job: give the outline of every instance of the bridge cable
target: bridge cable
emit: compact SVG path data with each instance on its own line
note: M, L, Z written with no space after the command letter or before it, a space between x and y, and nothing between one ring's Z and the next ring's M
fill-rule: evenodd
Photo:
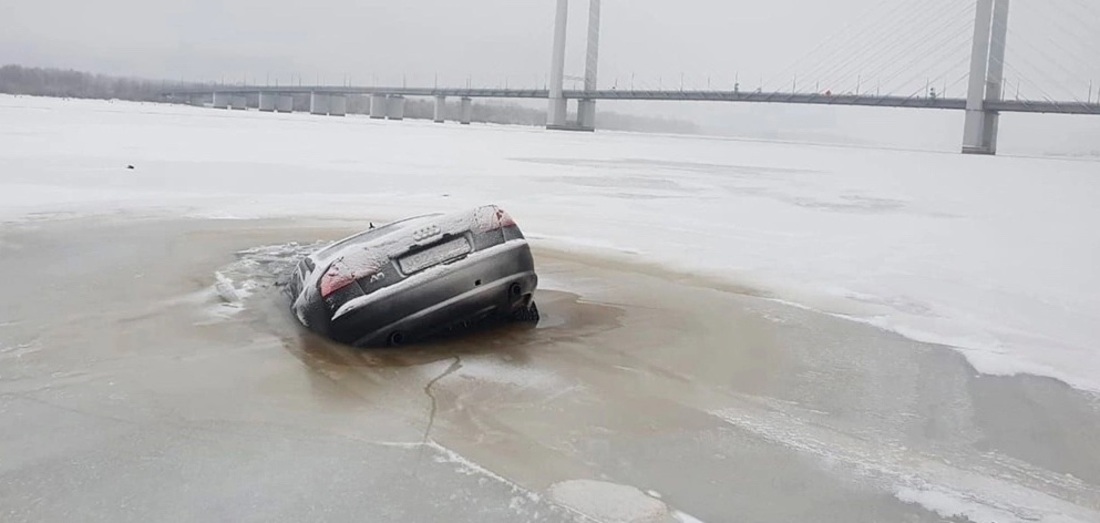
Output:
M1073 5L1078 6L1087 13L1084 17L1068 5L1064 7L1063 12L1067 13L1069 19L1073 21L1082 30L1084 35L1095 35L1100 27L1100 13L1093 10L1080 0L1073 0ZM1076 37L1080 38L1082 33L1077 33ZM1087 40L1086 37L1081 40Z
M1074 4L1080 7L1091 15L1097 20L1100 20L1100 11L1094 11L1088 2L1084 0L1072 0ZM1089 27L1082 22L1086 31L1091 31L1094 29Z
M934 77L925 77L934 88L942 80L946 82L946 80L951 71L957 68L968 64L970 60L970 56L964 56L953 64L948 70ZM925 86L919 86L906 97L906 99L911 99L922 93L928 96ZM945 84L944 91L957 85L963 79L967 79L970 71L966 70L956 81L949 84ZM941 94L942 98L947 96L945 94Z
M839 49L833 50L829 59L818 60L815 66L802 76L808 80L820 81L823 76L831 76L835 70L848 67L852 64L859 64L867 53L867 42L881 40L892 34L896 34L908 27L912 27L911 22L914 16L919 15L915 8L919 7L919 2L899 3L905 10L896 9L889 14L898 16L887 22L877 24L868 36L865 31L852 33L852 39ZM830 60L838 55L842 60L838 63ZM879 48L868 52L874 53L883 49Z
M1010 63L1005 62L1005 70L1013 72L1017 81L1017 87L1021 82L1033 88L1038 91L1044 100L1051 103L1058 103L1043 87L1033 81ZM1016 99L1022 101L1036 101L1029 98L1022 98L1017 97Z
M797 68L802 66L807 61L820 65L821 60L812 60L817 54L842 36L850 39L854 33L850 30L865 21L881 7L891 5L891 2L874 2L872 8L864 10L855 18L847 23L839 30L834 32L824 39L813 49L783 69L773 75L765 82L761 81L761 88L765 85L769 85L778 78L785 77L792 72L797 72ZM896 10L898 4L893 4Z
M970 25L967 21L939 28L934 34L915 45L911 45L903 55L911 57L907 61L891 63L873 70L869 77L881 84L887 85L887 93L892 94L914 81L918 81L923 78L929 69L940 67L942 61L966 48L966 41L965 36L969 30ZM894 87L890 84L901 75L910 72L924 62L932 62L932 65L923 69L919 76L908 78L900 86Z
M807 79L820 78L821 71L838 65L833 59L839 57L845 62L858 59L859 51L866 49L867 29L862 27L857 31L851 31L846 34L846 39L842 41L840 47L834 49L830 49L826 56L817 58L813 67L808 71L803 71L800 76ZM883 18L875 19L871 31L873 35L871 39L878 39L903 26L914 6L911 4L901 3L895 4L893 10L884 14L890 18ZM771 88L774 79L770 79L764 86ZM789 78L783 78L782 82L786 82Z
M826 72L822 78L827 84L840 83L850 78L853 72L858 72L860 67L874 67L880 70L895 64L895 51L911 45L919 37L923 37L917 42L926 43L929 38L925 30L929 27L933 27L953 18L952 13L947 11L941 11L927 19L918 19L920 23L912 23L911 19L902 21L909 26L901 31L890 30L886 34L892 36L892 42L888 45L878 46L866 54L852 56L839 67L834 67ZM868 80L874 80L874 75L868 75ZM912 52L903 54L911 56Z
M1046 35L1045 40L1062 52L1064 56L1070 58L1072 63L1069 68L1060 60L1055 59L1042 49L1031 45L1029 41L1025 40L1025 45L1039 54L1043 60L1054 65L1067 74L1064 80L1072 82L1076 80L1081 80L1083 85L1085 80L1077 76L1079 73L1074 70L1082 66L1087 68L1089 64L1094 63L1096 59L1092 60L1068 49L1059 41L1059 40ZM1070 35L1083 41L1079 34L1071 32L1049 14L1036 10L1038 17L1052 23L1058 34ZM1074 93L1072 89L1062 86L1076 101L1081 102Z
M1014 45L1022 45L1031 50L1038 53L1043 60L1060 68L1064 72L1068 72L1071 76L1075 74L1055 59L1051 58L1049 54L1024 39L1018 37L1013 31L1009 30L1008 35L1013 37ZM1024 64L1034 68L1044 79L1049 80L1051 75L1047 71L1042 68L1037 66L1022 55L1013 55L1013 59L1017 60ZM1066 93L1078 103L1083 103L1072 91L1067 89L1059 84L1059 88L1066 90Z
M1053 25L1059 34L1069 34L1078 40L1086 40L1086 38L1079 33L1069 30L1053 16L1043 10L1039 9L1034 11L1038 16ZM1046 39L1065 53L1081 64L1090 64L1095 62L1095 58L1090 56L1086 53L1083 57L1077 53L1065 48L1059 41L1050 37L1048 32Z
M871 61L874 66L869 75L865 72L867 80L876 82L880 87L882 83L882 73L891 72L887 81L888 93L893 92L889 88L889 82L894 77L911 69L916 65L929 58L928 53L929 48L934 49L939 47L941 43L940 35L947 32L955 26L945 26L931 34L918 31L911 31L899 36L891 45L880 47L878 52ZM911 57L908 62L901 62L895 58L894 50L904 47L908 46L902 55ZM957 34L952 34L944 40L948 43L955 38ZM955 52L949 46L945 46L951 52ZM921 37L916 39L912 36L917 35ZM919 42L914 45L913 40ZM879 60L884 56L885 60Z
M939 41L928 40L934 44L930 51L927 45L911 48L910 53L914 57L884 77L879 77L880 81L887 86L887 92L893 94L923 79L927 81L932 80L927 76L930 71L943 67L942 62L955 55L961 55L960 63L966 63L969 59L968 53L962 52L967 46L965 35L972 31L971 23L955 24L952 32L946 41L958 43L944 45L938 48ZM893 82L907 72L911 72L922 63L928 63L928 65L912 76L905 77L904 81L894 86ZM936 78L941 78L959 66L953 63Z

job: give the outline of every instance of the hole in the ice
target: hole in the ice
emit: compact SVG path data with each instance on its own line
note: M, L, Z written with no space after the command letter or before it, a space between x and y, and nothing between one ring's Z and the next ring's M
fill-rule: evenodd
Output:
M301 326L289 311L284 301L272 300L272 305L284 310L276 313L280 330L291 326L292 331L281 331L285 347L311 367L322 365L381 367L397 367L422 364L466 354L503 353L518 361L527 361L527 352L560 339L574 339L622 326L622 310L612 306L582 302L580 295L554 290L544 290L535 294L543 315L539 327L526 324L490 322L476 323L464 329L438 333L430 338L410 343L406 335L404 346L362 349L342 344L311 332Z

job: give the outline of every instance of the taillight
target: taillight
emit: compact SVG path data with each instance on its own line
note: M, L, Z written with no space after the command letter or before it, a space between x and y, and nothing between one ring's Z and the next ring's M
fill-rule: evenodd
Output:
M326 298L354 283L358 280L369 277L373 280L381 279L384 266L388 262L388 258L375 254L368 250L364 250L350 253L332 263L321 277L320 288L322 297Z
M345 268L341 262L337 261L332 264L322 277L320 282L320 286L322 297L327 298L331 295L340 290L355 282L357 279L353 273Z
M478 209L477 214L477 219L480 231L485 232L495 230L507 227L515 226L516 224L512 217L505 211L498 207L490 205Z

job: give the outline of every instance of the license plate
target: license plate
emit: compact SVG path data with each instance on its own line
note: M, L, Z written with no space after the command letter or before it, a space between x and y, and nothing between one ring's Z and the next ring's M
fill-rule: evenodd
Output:
M457 258L470 252L471 248L466 238L462 237L426 249L401 258L399 264L402 271L407 274L413 273L432 266Z

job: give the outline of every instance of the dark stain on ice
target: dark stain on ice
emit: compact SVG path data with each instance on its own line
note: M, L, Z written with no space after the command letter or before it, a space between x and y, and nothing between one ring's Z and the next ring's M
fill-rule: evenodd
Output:
M441 373L427 382L423 388L424 393L430 399L430 408L428 420L423 434L422 443L426 444L430 437L430 433L435 421L438 406L438 402L432 390L432 388L437 382L460 369L462 367L460 355L455 355L452 363ZM427 445L422 445L418 459L422 456L423 450Z

